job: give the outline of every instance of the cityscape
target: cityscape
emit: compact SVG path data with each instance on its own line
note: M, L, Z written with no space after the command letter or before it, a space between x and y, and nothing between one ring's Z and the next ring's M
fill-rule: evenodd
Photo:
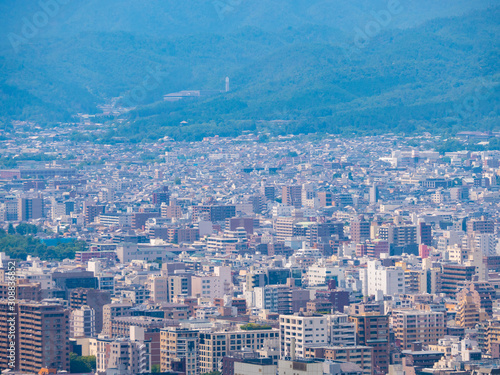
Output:
M427 134L411 137L393 135L346 138L335 136L278 136L248 133L234 138L208 137L199 142L180 142L165 138L153 144L96 145L90 141L74 141L67 135L41 129L29 137L9 137L1 142L3 164L16 160L16 167L0 169L0 261L0 366L6 374L236 374L360 374L497 374L500 366L500 245L498 240L500 192L499 175L500 151L488 150L500 133L461 132L451 141ZM452 142L459 151L435 151ZM468 145L483 146L481 151L467 151Z
M500 2L496 0L149 0L0 0L0 375L500 375Z

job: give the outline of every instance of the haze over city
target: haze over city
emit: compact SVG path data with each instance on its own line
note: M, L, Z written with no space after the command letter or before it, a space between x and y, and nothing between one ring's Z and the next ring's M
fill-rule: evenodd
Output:
M493 0L349 0L262 0L114 1L21 0L0 2L0 370L2 374L169 375L473 375L500 374L500 242L499 3Z

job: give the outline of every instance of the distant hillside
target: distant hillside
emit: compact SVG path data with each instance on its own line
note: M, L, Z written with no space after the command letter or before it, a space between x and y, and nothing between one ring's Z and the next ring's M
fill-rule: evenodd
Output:
M328 31L310 30L311 35L316 35L314 44L301 38L306 34L301 30L293 43L283 45L262 57L231 73L234 91L201 101L177 103L161 103L139 108L128 115L128 124L117 129L119 134L137 133L138 137L148 137L155 139L164 134L191 139L214 133L233 134L243 129L251 130L258 126L265 126L274 133L324 131L340 133L396 131L403 132L439 130L453 132L459 129L474 127L486 129L498 127L499 70L498 45L491 42L499 40L497 20L500 12L495 10L462 17L430 21L414 29L388 31L373 39L364 49L346 55L346 50L335 43L325 41ZM265 125L257 120L291 120L286 126L277 127L275 123ZM189 123L181 129L177 128L181 120Z
M0 4L0 121L33 120L46 124L68 120L77 113L96 113L98 105L109 103L112 98L122 97L119 103L136 108L119 119L121 124L108 137L126 135L138 140L170 135L180 138L199 138L207 134L237 134L240 130L262 127L274 132L332 131L336 132L439 129L452 130L471 125L488 128L498 125L498 30L499 8L484 9L495 1L401 1L401 9L371 36L359 37L358 28L365 31L378 15L387 13L387 1L361 0L346 2L319 1L237 0L194 1L180 2L171 0L142 2L107 0L69 3L51 10L46 26L35 27L35 36L25 38L21 31L26 19L30 21L41 10L37 2L22 0ZM231 92L199 100L162 103L163 94L188 89L223 90L225 76L231 76ZM474 99L483 79L488 93ZM470 98L474 106L465 112L459 104ZM279 127L269 120L286 120L288 125ZM180 121L188 122L179 128Z

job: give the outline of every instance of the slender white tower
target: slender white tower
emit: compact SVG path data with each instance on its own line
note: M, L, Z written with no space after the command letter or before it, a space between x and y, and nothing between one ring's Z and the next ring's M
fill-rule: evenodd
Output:
M228 92L229 92L229 77L226 77L225 82L225 91Z

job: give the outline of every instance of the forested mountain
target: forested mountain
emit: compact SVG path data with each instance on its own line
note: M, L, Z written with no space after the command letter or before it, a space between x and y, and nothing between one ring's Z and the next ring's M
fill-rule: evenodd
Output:
M370 0L342 1L226 0L204 1L112 1L66 2L5 1L0 6L0 85L1 121L34 120L42 124L70 121L76 113L99 113L98 106L118 97L117 104L133 109L107 122L118 124L108 137L125 135L138 140L169 135L179 138L196 139L209 134L234 135L245 129L265 127L276 133L324 131L341 133L426 130L451 131L472 126L490 130L498 126L498 50L500 9L493 1L378 1ZM225 76L231 77L231 92L172 103L163 102L162 95L182 90L223 90Z

